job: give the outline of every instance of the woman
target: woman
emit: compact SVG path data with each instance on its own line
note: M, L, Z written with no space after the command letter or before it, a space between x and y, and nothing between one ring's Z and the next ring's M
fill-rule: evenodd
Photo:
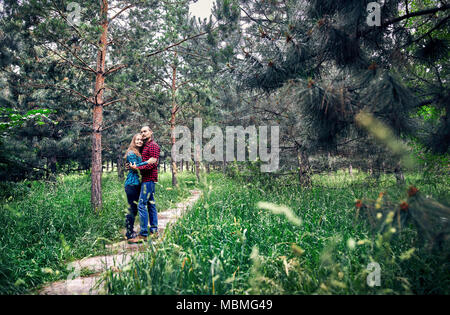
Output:
M126 236L128 240L137 236L134 230L134 222L138 211L138 207L137 209L140 194L141 186L138 171L130 169L125 182L125 190L127 197L129 205L129 212L126 217ZM135 164L138 166L145 165L148 163L155 163L157 159L152 158L145 162L142 162L141 155L142 148L144 143L140 134L135 134L128 148L124 157L127 163L131 164Z

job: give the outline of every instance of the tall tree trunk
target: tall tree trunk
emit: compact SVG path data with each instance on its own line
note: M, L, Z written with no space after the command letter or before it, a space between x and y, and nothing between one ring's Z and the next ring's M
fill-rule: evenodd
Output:
M349 172L350 176L353 176L353 172L352 165L350 162L349 167Z
M210 164L206 162L205 167L206 165L206 172L209 173L210 173Z
M303 151L303 150L299 149L297 151L298 171L299 178L299 182L301 186L310 186L311 184L310 164L309 163L307 154Z
M52 175L54 175L55 174L57 170L56 165L57 161L56 156L51 156L50 159L49 168Z
M194 158L194 162L192 166L194 167L195 164L195 171L198 183L200 180L199 170L200 164L199 159L200 159L199 155L200 149L198 143L195 151L196 153L196 157Z
M164 169L164 174L166 171L166 163L165 159L163 163Z
M180 172L183 172L183 162L181 159L180 164Z
M176 97L176 66L175 62L177 54L175 50L174 57L174 62L171 66L173 71L172 74L172 103L171 118L170 122L171 128L171 139L172 149L176 143L174 131L175 127L175 119L177 110ZM177 167L176 162L172 155L172 186L176 187L177 185L178 187L177 178Z
M124 171L123 167L122 154L119 152L117 156L117 168L118 176L119 180L123 180L124 178Z
M405 178L403 173L399 164L397 164L394 170L395 175L397 183L397 184L401 185L405 184Z
M332 169L332 164L331 155L329 151L327 154L328 170L328 174L331 175Z
M99 49L97 55L96 78L93 98L95 102L93 110L93 125L92 148L92 158L91 162L92 168L91 203L94 210L97 211L102 208L102 195L101 186L102 164L102 148L101 137L103 118L103 103L105 63L107 48L108 20L107 14L108 10L108 4L106 0L103 0L101 5L102 31L99 43Z

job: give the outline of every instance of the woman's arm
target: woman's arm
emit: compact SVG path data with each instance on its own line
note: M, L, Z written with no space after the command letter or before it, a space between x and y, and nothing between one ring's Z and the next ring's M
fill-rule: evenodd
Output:
M136 166L138 167L144 165L156 163L157 159L155 158L150 158L149 160L141 162L142 163L137 163Z
M155 158L151 158L148 160L143 162L139 162L139 159L133 154L135 157L134 163L130 161L130 168L134 170L138 170L138 167L141 166L149 164L153 164L157 162L157 159Z

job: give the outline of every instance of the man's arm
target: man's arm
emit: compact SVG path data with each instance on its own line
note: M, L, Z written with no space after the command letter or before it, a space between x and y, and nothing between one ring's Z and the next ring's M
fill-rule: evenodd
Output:
M138 169L143 170L150 170L156 167L157 167L160 153L160 149L158 145L156 143L152 143L147 147L144 148L142 155L143 161L146 161L152 158L158 159L155 163L139 166Z

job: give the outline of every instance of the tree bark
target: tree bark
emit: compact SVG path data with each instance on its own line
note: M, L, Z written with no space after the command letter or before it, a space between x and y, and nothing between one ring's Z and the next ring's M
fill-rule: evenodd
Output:
M117 168L118 176L119 180L123 180L124 178L124 171L123 164L122 155L120 152L117 156Z
M397 183L397 184L401 185L405 184L405 178L400 166L401 165L397 165L394 171Z
M91 162L92 170L91 201L91 205L96 212L102 208L102 195L101 186L102 164L102 136L101 131L103 120L103 104L104 82L105 64L107 48L108 20L107 14L108 10L108 4L106 0L103 0L101 8L101 12L102 22L101 21L102 32L99 43L99 49L97 53L96 78L94 92L93 124L92 147L92 158Z
M297 153L298 169L299 181L300 185L306 187L311 185L311 181L310 166L306 152L303 151L299 149L298 148Z
M328 170L328 174L331 175L332 170L332 166L331 155L329 151L327 154Z
M176 143L174 131L175 127L175 121L177 109L176 98L176 66L175 62L177 54L175 50L174 57L174 62L172 65L172 103L171 118L170 122L171 130L171 139L172 149ZM177 167L176 162L172 155L172 184L173 188L178 186L177 177Z

